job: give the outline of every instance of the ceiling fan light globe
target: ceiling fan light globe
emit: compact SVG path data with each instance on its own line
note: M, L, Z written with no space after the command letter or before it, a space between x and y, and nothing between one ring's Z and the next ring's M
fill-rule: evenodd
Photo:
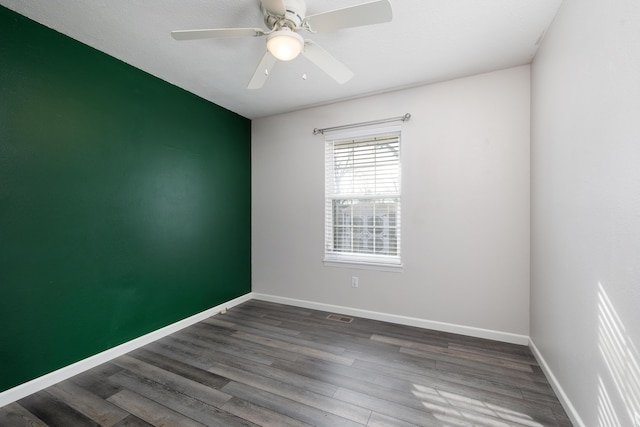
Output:
M304 40L300 35L288 29L283 29L271 33L267 38L267 49L274 57L282 61L288 61L297 57L302 51L304 47Z

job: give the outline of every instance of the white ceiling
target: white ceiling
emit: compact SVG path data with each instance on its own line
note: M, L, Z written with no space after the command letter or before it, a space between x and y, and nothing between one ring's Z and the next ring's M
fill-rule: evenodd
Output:
M392 0L393 22L318 34L302 34L319 44L355 72L355 78L340 86L302 56L290 62L277 62L262 90L247 90L246 86L265 50L265 38L246 38L175 41L170 35L170 30L229 27L254 27L265 28L258 0L0 0L1 4L30 18L250 119L261 117L360 96L446 80L531 63L542 37L563 0ZM307 0L307 15L364 3L369 0Z

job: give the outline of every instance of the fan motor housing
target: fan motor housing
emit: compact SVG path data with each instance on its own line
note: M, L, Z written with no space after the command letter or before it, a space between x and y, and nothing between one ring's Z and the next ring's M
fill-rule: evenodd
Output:
M284 0L285 8L285 15L283 16L276 15L269 11L263 8L264 20L265 24L270 30L277 29L284 27L288 27L293 30L300 28L305 17L306 13L306 3L302 0Z

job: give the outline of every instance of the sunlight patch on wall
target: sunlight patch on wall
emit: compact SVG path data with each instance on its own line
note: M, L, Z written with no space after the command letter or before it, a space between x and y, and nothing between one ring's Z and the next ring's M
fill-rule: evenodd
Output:
M602 427L614 427L624 425L632 425L636 427L640 427L640 373L639 354L603 286L599 282L598 297L598 319L599 329L598 334L599 350L608 369L608 378L599 377L599 422ZM612 400L604 382L609 379L621 401L625 405L626 416L623 425L619 420L622 414L616 412Z
M616 413L606 387L601 376L598 377L599 382L598 393L598 425L601 427L622 427Z

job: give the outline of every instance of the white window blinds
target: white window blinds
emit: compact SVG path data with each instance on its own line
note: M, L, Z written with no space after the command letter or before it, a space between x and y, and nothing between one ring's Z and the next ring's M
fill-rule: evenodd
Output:
M338 136L326 138L325 163L325 261L350 262L372 264L400 264L400 209L401 203L400 172L400 131L388 131L363 135L351 135L347 138Z

